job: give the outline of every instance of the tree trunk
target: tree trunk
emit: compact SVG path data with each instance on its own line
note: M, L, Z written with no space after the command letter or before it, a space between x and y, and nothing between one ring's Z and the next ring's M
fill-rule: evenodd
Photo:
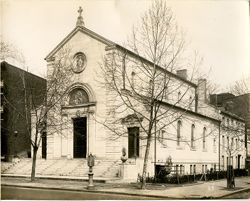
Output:
M33 151L32 166L31 177L31 181L34 181L35 180L35 176L36 164L36 159L37 155L38 147L33 147Z
M147 173L148 159L149 154L150 150L151 140L151 133L148 135L146 149L145 154L143 167L142 178L141 189L145 189L146 185L146 177Z

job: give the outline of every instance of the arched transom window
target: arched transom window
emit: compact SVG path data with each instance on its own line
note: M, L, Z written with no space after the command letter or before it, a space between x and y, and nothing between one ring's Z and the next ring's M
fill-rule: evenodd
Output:
M69 94L69 105L77 105L87 103L89 102L89 98L88 95L85 90L84 90L80 88L75 88L77 89L73 89Z

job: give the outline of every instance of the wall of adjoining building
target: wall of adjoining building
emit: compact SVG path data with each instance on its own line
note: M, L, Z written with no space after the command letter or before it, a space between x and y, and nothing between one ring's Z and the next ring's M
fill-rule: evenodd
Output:
M3 105L3 110L1 116L1 155L8 155L23 156L27 157L30 156L30 138L31 120L30 113L31 105L30 101L25 101L25 97L24 93L26 89L26 94L29 98L28 100L32 97L32 106L38 106L42 104L45 98L46 80L21 69L11 65L6 62L1 62L1 80L3 84L2 89L2 94L1 101ZM27 103L27 112L26 109L26 105Z

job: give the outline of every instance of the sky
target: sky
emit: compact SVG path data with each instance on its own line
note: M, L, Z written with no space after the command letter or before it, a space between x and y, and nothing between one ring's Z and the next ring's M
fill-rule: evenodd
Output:
M80 5L83 9L83 16L86 27L110 40L120 44L126 42L127 38L130 34L133 25L138 23L143 12L149 8L151 4L151 0L1 0L1 37L4 41L12 44L24 55L29 71L35 74L42 76L46 75L46 62L44 59L52 49L74 29L76 21L78 15L77 11ZM185 38L188 43L188 52L198 51L199 55L203 58L202 71L209 74L210 80L221 86L221 91L225 90L234 82L245 77L250 76L250 45L249 2L246 0L167 0L167 5L172 8L178 24L185 33Z

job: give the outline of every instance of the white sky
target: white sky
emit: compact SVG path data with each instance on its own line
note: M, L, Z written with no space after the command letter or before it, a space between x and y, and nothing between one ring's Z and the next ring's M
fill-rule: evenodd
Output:
M122 44L126 41L127 37L131 31L132 25L138 22L140 16L151 4L151 0L1 0L1 34L3 39L17 47L24 55L30 71L35 74L42 75L46 74L46 63L44 59L47 55L75 26L76 20L78 15L77 10L80 5L83 9L83 15L86 27L95 32L117 43ZM192 51L197 50L204 59L203 66L203 70L207 72L210 67L212 69L209 75L212 81L220 85L223 89L237 80L250 75L250 40L249 17L249 2L246 0L168 0L167 3L173 10L177 20L178 25L186 32L186 39L189 44L188 48Z

